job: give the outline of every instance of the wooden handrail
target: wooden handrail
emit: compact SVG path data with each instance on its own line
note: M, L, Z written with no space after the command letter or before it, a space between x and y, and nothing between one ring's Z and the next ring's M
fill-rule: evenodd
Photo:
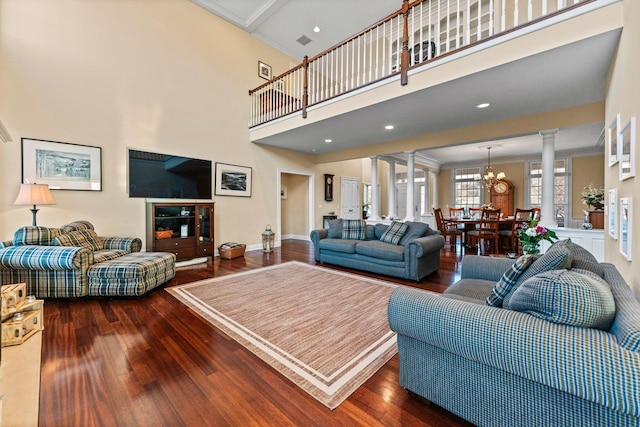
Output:
M547 11L543 8L544 15L533 16L531 8L523 22L522 18L512 26L505 27L504 7L505 0L478 0L472 5L465 3L461 8L459 0L442 0L447 8L442 16L440 10L441 0L403 0L400 9L354 35L310 58L306 55L302 63L249 91L252 101L251 127L300 111L303 118L307 118L308 107L312 106L386 79L399 75L401 85L407 85L409 70L472 47L565 12L599 0L563 0L563 5L557 2L558 9ZM478 22L470 26L469 17L474 6ZM503 7L502 25L497 22L500 9L493 8ZM446 1L453 2L450 13ZM466 23L460 20L463 13L466 17ZM551 0L533 0L537 2L546 2ZM516 6L515 21L518 15ZM410 49L409 42L415 45Z

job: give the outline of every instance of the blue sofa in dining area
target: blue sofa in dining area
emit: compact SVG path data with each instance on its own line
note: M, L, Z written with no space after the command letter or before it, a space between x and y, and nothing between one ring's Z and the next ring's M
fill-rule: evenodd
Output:
M463 257L460 280L452 285L441 295L407 287L396 288L390 298L388 312L390 328L398 334L399 378L401 385L409 391L452 412L477 426L497 427L618 426L640 426L640 303L613 264L599 262L586 250L568 239L554 243L543 256L525 255L517 259L470 256Z
M337 219L329 222L329 228L313 230L310 236L314 246L315 261L399 278L418 281L438 270L440 263L440 251L444 246L444 238L439 231L431 229L428 224L419 222L400 222L394 221L390 224L368 224L363 220L349 220Z

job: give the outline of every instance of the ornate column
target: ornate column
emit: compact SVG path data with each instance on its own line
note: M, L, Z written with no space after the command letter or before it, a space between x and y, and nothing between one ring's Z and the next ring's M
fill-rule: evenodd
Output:
M557 227L557 223L555 219L554 210L554 180L555 174L554 170L555 156L555 135L559 132L558 128L539 132L543 139L542 160L542 193L541 216L540 224L546 227Z
M371 159L371 209L369 217L370 220L380 220L380 204L378 196L378 156L372 156Z
M387 190L388 194L388 210L387 219L395 218L396 216L396 172L395 167L397 162L393 160L387 160L389 167Z
M406 214L405 221L415 221L415 205L414 201L415 187L415 151L404 152L407 154L407 178L406 201Z

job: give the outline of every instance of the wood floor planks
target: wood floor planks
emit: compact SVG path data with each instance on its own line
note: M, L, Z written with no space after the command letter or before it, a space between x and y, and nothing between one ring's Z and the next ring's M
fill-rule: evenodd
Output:
M40 405L40 426L301 426L469 426L466 422L434 405L428 406L408 396L398 383L398 359L397 355L334 411L330 411L250 352L193 313L163 289L158 289L141 298L47 300L45 306ZM176 276L167 287L249 270L292 260L313 264L313 249L309 241L286 241L273 253L247 252L244 257L232 260L214 259L205 264L179 268ZM371 274L367 276L439 292L458 279L461 255L447 249L442 252L441 270L418 284Z

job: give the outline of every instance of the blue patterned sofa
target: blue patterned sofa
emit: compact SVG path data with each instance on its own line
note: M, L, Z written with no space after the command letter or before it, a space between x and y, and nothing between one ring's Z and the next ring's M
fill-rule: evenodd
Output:
M87 221L76 221L59 228L32 226L22 227L15 232L13 240L0 243L0 279L2 284L27 283L27 292L40 298L53 297L117 296L139 296L173 278L175 274L175 256L169 253L155 252L140 252L142 243L139 238L100 237L95 233L93 225Z
M383 224L366 224L364 220L348 220L339 219L330 221L328 229L313 230L310 236L314 246L314 254L317 262L327 263L389 276L418 281L440 268L440 251L444 246L444 239L440 232L429 228L428 224L419 222L393 222L389 225Z
M398 335L400 382L408 391L438 405L479 426L550 426L640 426L640 304L613 264L599 263L586 250L568 241L561 241L551 246L543 256L529 259L522 257L515 262L505 258L466 256L462 263L461 279L440 295L406 287L398 287L391 296L388 309L390 326Z

